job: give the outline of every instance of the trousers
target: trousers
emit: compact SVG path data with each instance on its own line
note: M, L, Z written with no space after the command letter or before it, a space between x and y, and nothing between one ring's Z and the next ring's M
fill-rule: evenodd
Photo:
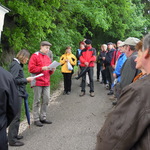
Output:
M46 119L46 115L49 99L50 101L50 86L36 86L34 87L33 88L34 92L34 96L33 109L33 115L34 121L44 120Z
M93 72L93 67L89 67L88 72L87 70L89 78L90 90L89 92L92 93L90 92L94 92L94 85L93 76L94 70ZM81 87L81 91L84 92L85 92L86 80L86 72L82 77ZM85 67L81 67L81 71L84 70Z
M9 143L13 143L16 142L17 139L16 138L18 134L20 122L21 114L22 101L22 97L19 97L18 101L19 99L19 110L17 114L9 126L8 133L8 141Z

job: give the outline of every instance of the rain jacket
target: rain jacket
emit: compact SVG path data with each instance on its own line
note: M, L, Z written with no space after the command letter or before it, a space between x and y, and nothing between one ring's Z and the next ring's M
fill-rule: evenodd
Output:
M66 53L62 55L60 59L60 62L62 66L61 68L61 72L64 73L72 73L72 70L68 70L68 68L66 60L67 58L69 60L71 65L74 66L75 66L77 62L77 58L75 57L76 56L71 53L69 54L70 53Z
M114 110L109 115L104 124L97 137L97 141L96 150L150 150L150 75L143 77L137 81L127 86L123 89L117 105Z
M126 53L122 53L118 59L116 63L116 65L115 69L113 73L115 73L117 77L117 82L120 82L121 74L121 69L127 58L125 54Z
M29 65L28 67L30 74L31 72L33 76L37 75L41 73L45 74L44 75L35 79L32 83L31 81L31 87L34 86L49 86L50 84L50 75L53 74L53 71L49 70L42 70L42 67L47 66L49 66L51 63L51 61L48 55L43 53L39 51L33 54L32 55L29 61Z
M96 60L96 49L89 46L90 47L87 47L81 51L81 54L79 58L80 62L80 66L82 67L86 67L85 62L88 62L89 63L89 67L94 67L94 63Z

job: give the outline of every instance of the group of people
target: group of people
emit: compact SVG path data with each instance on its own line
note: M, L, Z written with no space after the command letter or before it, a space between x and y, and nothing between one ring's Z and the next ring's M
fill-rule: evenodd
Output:
M116 105L122 89L126 86L133 82L137 75L139 76L139 74L141 71L141 69L137 67L136 68L136 64L137 52L142 48L137 46L142 42L138 39L133 37L129 37L123 42L119 40L117 43L117 47L116 48L112 42L109 42L108 44L104 46L107 47L103 52L103 44L101 47L102 51L100 51L98 56L97 57L97 68L98 66L97 73L97 79L99 82L99 73L101 69L102 79L101 83L104 83L105 85L109 84L108 85L109 92L106 94L110 95L114 95L109 98L114 101L111 103L114 105ZM100 63L100 67L98 67L99 65Z
M71 78L73 73L73 69L71 70L69 70L68 66L68 62L73 66L75 66L77 64L79 67L80 72L81 72L87 68L88 68L84 74L82 76L82 80L80 85L81 87L81 93L78 95L81 97L85 95L86 91L86 83L87 77L89 80L89 84L90 90L89 92L91 97L94 97L94 82L93 80L94 66L96 59L96 49L92 47L92 41L89 39L85 39L85 40L80 42L79 45L79 49L77 49L77 51L76 56L71 53L71 47L67 47L65 53L60 58L60 62L62 67L61 68L61 72L63 73L64 81L64 93L62 94L67 95L65 94L69 95L71 91ZM88 73L88 77L87 75Z
M22 146L25 144L24 143L20 141L23 137L22 135L18 135L20 121L22 101L27 98L28 94L26 91L26 87L25 87L27 83L31 83L31 87L33 88L34 94L33 109L34 125L41 127L45 124L51 124L52 122L48 120L47 121L46 115L48 104L50 97L50 78L51 74L53 74L55 70L55 68L50 69L51 59L52 55L50 52L50 47L52 44L46 41L42 41L40 44L40 50L34 53L31 57L29 51L25 49L19 51L16 56L13 60L10 66L10 73L5 70L2 68L0 68L0 82L2 83L0 87L1 88L0 93L1 97L4 101L1 101L1 109L0 114L1 126L0 133L1 131L0 142L0 149L3 150L7 150L8 148L7 139L8 137L8 142L10 146ZM31 74L31 76L26 78L24 76L23 65L27 63L28 61L29 60L29 62L28 69ZM33 77L41 73L44 75L37 78ZM6 130L6 129L9 125L8 131L8 135L7 137Z
M149 102L150 60L150 34L147 34L142 40L132 37L127 38L124 42L120 41L117 42L117 47L111 42L101 45L101 50L96 54L96 49L92 47L92 40L86 39L79 43L79 48L77 51L76 56L72 54L70 46L66 47L65 52L60 58L61 69L64 79L64 95L69 95L71 92L71 80L73 72L73 68L77 63L80 71L79 75L82 71L81 91L80 98L86 94L86 79L88 73L89 83L89 92L91 97L95 97L94 88L94 79L93 81L94 65L97 61L97 81L108 85L109 92L108 95L114 94L116 108L114 110L108 117L103 127L100 131L97 137L97 141L96 150L107 149L107 150L118 149L125 150L133 149L146 150L150 147L149 142L149 108L150 104ZM50 65L52 62L53 56L50 48L52 44L47 41L42 41L40 44L40 50L31 55L31 58L29 51L24 49L19 52L13 60L10 66L10 73L0 67L0 83L1 81L0 90L0 95L3 101L1 101L0 122L1 127L0 130L0 150L8 150L7 138L10 146L22 146L25 144L19 140L23 138L24 137L18 134L20 119L22 102L28 95L25 88L26 84L30 83L34 93L33 109L34 125L41 128L45 124L52 124L52 122L48 120L46 115L48 104L50 97L50 76L55 72L55 68L50 69ZM32 76L26 78L24 77L23 66L29 59L28 69ZM41 74L42 72L43 76L36 78L34 76ZM102 75L102 79L100 82L100 70ZM6 129L9 125L7 136Z
M150 107L150 100L149 102L150 93L149 95L150 85L150 33L144 37L141 41L136 38L128 38L124 41L123 45L125 52L127 58L121 68L121 76L120 81L121 91L119 94L116 107L114 109L108 116L103 126L97 136L96 150L105 150L103 149L112 150L112 149L119 150L149 150L150 144L149 139L150 129L149 131L150 121L150 115L149 111ZM116 68L119 63L119 59L116 65ZM142 71L139 73L138 75L138 71Z

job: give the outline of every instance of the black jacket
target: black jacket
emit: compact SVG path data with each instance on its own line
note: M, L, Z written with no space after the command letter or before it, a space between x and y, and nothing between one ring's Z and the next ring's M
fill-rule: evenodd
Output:
M113 56L113 54L115 50L113 49L109 50L106 54L104 63L105 65L106 66L110 66L111 65L111 61Z
M23 64L19 64L21 63L16 59L14 59L11 64L10 67L10 72L13 76L15 80L15 84L16 83L19 95L19 96L24 97L25 97L26 93L25 86L27 83L26 77L25 79L24 77L23 68Z
M9 125L15 116L18 112L18 96L16 87L13 77L9 72L5 70L1 67L0 68L0 131L4 126L5 124Z

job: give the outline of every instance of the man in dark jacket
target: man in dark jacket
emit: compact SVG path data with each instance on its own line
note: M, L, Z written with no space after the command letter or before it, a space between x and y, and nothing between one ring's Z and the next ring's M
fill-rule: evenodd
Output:
M113 69L111 65L111 61L112 61L113 54L115 50L113 46L113 44L114 43L110 42L106 45L108 45L108 53L107 51L104 63L106 70L105 68L106 72L106 78L109 84L109 91L110 89L109 93L106 94L111 95L113 94L113 92L111 88L113 81Z
M146 71L147 75L142 77L142 78L131 84L127 86L123 89L117 105L113 112L112 111L109 115L97 137L97 141L96 150L149 150L150 146L149 136L150 134L150 99L149 101L150 95L150 42L150 34L146 35L143 41L143 47L141 59L142 66L145 71Z
M8 150L7 137L6 133L6 129L9 125L18 112L18 100L17 102L18 96L17 91L12 75L1 67L0 68L0 101L0 150Z

